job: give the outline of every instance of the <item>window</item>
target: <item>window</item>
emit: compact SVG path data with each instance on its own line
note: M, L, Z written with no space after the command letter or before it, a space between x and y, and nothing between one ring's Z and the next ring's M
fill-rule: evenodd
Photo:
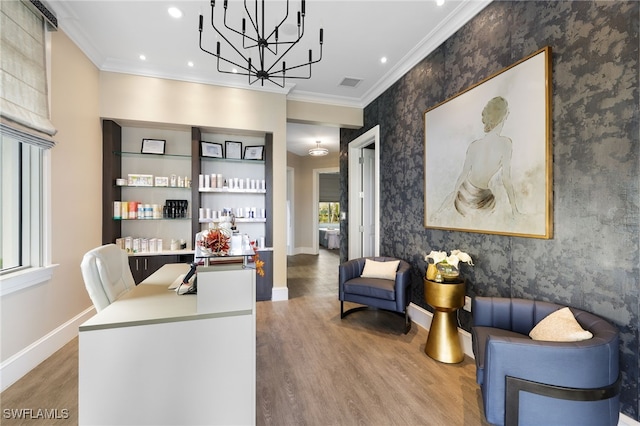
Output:
M49 215L47 208L50 192L46 177L49 173L50 151L28 142L21 142L0 124L0 169L2 176L0 183L0 242L0 296L2 296L51 279L53 270L57 265L51 265L49 261L50 236L48 231Z
M50 197L48 173L50 157L49 151L55 144L52 137L57 132L49 120L47 65L50 54L43 16L47 15L47 22L55 27L56 20L39 0L31 0L27 2L0 1L0 41L2 60L0 64L0 78L2 85L0 96L0 206L2 213L0 220L0 295L4 295L50 279L54 265L48 265L50 259L49 216L47 209Z
M318 219L319 223L338 223L340 215L340 206L339 202L319 202L319 217Z
M41 244L42 238L42 167L44 151L36 146L21 142L4 133L1 135L0 156L3 177L0 192L0 208L2 212L2 218L0 222L0 237L2 241L0 248L0 269L2 273L15 272L25 268L42 266Z

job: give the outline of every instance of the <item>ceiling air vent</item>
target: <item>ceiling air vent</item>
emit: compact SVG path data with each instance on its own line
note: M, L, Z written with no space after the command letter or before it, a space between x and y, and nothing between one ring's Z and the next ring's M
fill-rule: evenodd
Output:
M362 82L362 79L347 77L346 77L340 82L339 86L355 88L356 87Z

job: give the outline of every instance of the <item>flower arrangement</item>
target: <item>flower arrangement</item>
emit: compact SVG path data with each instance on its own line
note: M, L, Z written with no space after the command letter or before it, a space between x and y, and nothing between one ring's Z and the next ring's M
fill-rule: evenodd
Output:
M459 275L459 266L460 262L466 263L472 266L474 265L471 257L466 253L459 250L453 250L448 257L446 251L432 251L423 258L429 263L426 273L426 278L429 280L442 281L445 279L457 278Z
M266 276L265 275L264 268L264 261L263 261L259 259L259 255L256 253L255 257L254 255L254 260L256 269L256 273L262 277Z
M227 254L230 247L229 242L229 237L227 232L223 229L211 229L203 235L203 239L197 241L197 244L208 251L213 254L223 255Z

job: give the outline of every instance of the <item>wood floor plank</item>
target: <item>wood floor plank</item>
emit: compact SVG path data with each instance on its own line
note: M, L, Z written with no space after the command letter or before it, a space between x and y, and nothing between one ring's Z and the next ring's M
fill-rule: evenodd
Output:
M382 311L359 311L341 320L337 295L338 251L321 250L321 255L297 255L288 257L289 301L257 302L257 337L256 424L260 426L317 425L407 425L485 426L473 361L466 357L462 363L453 365L439 363L423 353L428 332L415 325L408 334L402 334L404 318ZM22 420L0 418L1 425L77 425L78 359L78 343L76 338L0 395L1 410L25 408L68 409L69 418L50 421L40 419Z

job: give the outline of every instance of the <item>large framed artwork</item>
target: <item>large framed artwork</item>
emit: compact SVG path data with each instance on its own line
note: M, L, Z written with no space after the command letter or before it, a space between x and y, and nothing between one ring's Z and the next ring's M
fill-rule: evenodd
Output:
M551 48L547 46L424 112L425 137L425 228L431 228L548 239L553 235L552 208L551 78Z

